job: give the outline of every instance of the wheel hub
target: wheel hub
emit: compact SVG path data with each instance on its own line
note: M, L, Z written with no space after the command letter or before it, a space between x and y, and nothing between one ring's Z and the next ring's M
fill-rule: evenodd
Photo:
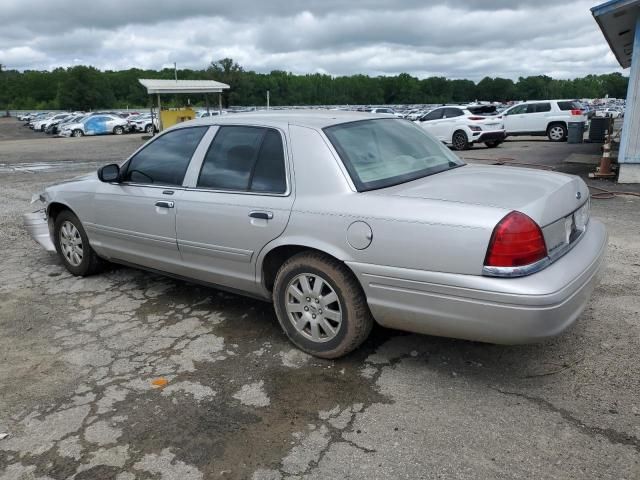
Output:
M340 302L332 286L323 278L316 274L300 274L293 278L287 287L286 308L289 320L297 331L306 338L314 342L322 343L332 340L338 333L342 323L342 314Z

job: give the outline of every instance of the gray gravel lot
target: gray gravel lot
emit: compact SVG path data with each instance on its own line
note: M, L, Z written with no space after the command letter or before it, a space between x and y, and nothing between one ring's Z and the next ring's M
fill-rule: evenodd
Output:
M640 198L625 197L593 202L593 215L606 223L611 236L608 257L599 288L578 323L563 336L539 345L506 347L409 334L377 328L359 352L339 361L320 361L291 348L279 327L269 304L117 266L98 276L82 279L70 276L55 257L41 250L22 230L21 214L30 211L30 196L48 184L94 170L99 165L123 159L144 141L138 136L55 139L23 132L17 121L1 119L0 128L0 240L5 250L0 259L0 433L10 434L0 442L0 479L272 479L559 478L640 479ZM596 153L598 146L557 144L531 139L508 142L497 149L476 148L462 157L508 158L576 171L580 168L561 163L570 153ZM154 388L153 381L162 378L169 382L164 388Z

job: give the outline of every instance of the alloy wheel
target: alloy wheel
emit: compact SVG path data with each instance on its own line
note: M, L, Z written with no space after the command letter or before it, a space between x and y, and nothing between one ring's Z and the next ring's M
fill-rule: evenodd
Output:
M564 136L564 129L560 126L555 126L549 129L549 136L554 140L561 140Z
M60 247L63 255L68 263L74 267L78 267L82 263L83 255L83 250L82 239L78 230L72 222L66 221L61 225L59 234L60 238Z
M294 277L287 286L285 307L290 321L298 332L306 338L314 342L322 343L332 340L339 332L342 322L342 308L337 294L327 280L316 274L303 273Z

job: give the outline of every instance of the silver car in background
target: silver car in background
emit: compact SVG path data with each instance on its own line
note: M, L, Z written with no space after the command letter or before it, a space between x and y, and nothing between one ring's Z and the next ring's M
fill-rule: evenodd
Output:
M98 272L105 261L134 266L272 301L280 324L294 345L318 357L333 358L349 353L366 339L375 321L388 327L427 334L506 344L533 342L559 334L577 319L591 296L607 243L605 227L590 217L589 189L579 177L522 168L466 165L440 142L406 119L355 113L295 111L206 118L180 124L154 137L122 164L106 165L96 173L47 188L40 196L43 211L24 216L33 237L49 250L56 250L70 273L82 276Z

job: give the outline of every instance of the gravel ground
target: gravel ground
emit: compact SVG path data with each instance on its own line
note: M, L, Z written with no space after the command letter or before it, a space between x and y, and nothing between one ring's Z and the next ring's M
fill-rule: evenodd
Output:
M0 120L0 241L5 251L0 262L0 433L10 434L0 441L0 479L268 479L561 478L636 479L640 474L640 198L623 197L593 203L593 215L607 224L611 240L601 283L577 324L562 336L540 345L507 347L402 333L378 328L361 350L340 361L320 361L291 348L268 304L118 266L101 275L83 279L70 276L55 257L44 252L23 232L20 215L30 210L30 196L48 184L94 170L97 165L123 159L143 142L139 135L55 140L35 133L33 138L10 139L25 134L14 120ZM597 153L598 146L555 144L527 138L494 149L476 148L462 157L505 158L578 170L561 162L571 153Z

